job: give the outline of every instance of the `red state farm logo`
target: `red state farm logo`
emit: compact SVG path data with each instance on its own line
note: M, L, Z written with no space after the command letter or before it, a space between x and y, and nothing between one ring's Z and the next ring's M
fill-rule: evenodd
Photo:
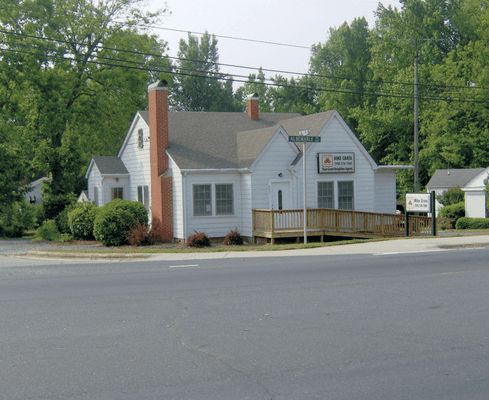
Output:
M331 155L322 155L321 160L322 169L323 168L329 168L333 167L333 156Z

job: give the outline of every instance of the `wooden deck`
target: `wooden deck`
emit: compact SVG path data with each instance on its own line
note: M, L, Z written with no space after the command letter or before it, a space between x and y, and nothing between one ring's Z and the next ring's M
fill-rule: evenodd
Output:
M322 241L324 236L337 236L367 238L384 237L394 237L405 236L405 218L403 214L386 214L330 209L307 209L307 237L320 236ZM304 237L304 210L253 210L253 238L260 237L270 239L272 244L278 238ZM430 218L421 216L409 216L410 236L432 236L431 226L432 222Z

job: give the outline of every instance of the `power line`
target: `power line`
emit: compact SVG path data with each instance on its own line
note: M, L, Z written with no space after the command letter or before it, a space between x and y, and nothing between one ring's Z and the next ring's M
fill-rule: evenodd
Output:
M414 83L407 82L385 81L380 82L376 80L363 79L347 77L341 77L319 74L302 73L290 71L261 68L262 71L284 74L297 75L307 77L321 78L342 81L349 81L365 83L385 84L411 86L415 87ZM72 41L42 37L34 35L30 35L22 33L0 30L0 33L45 41L49 41L57 43L61 43L73 45L87 46L89 44ZM115 51L121 53L126 53L157 58L164 58L178 60L181 58L152 53L146 53L133 50L119 49L103 46L97 46L97 50L104 50ZM419 84L419 88L433 89L434 87L437 89L453 89L451 90L462 89L489 90L488 88L480 87L473 87L449 85ZM219 66L234 68L251 70L255 71L260 69L253 67L233 64L219 63L213 63ZM208 64L208 61L185 59L186 61L204 64ZM243 77L243 75L239 75L233 74L238 77ZM46 50L53 51L52 49L48 49Z
M279 84L272 81L271 83L261 82L252 82L259 85L287 88L302 90L338 93L356 95L364 95L376 97L383 97L413 99L413 94L403 94L398 92L390 91L390 93L380 93L369 90L363 92L335 89L331 89L323 87L315 87L299 85L295 85ZM230 80L234 82L247 83L247 80L239 79L236 80L232 77L214 76L210 76L206 74L200 75L199 74L176 71L170 68L166 69L158 68L147 68L139 66L131 66L112 63L88 60L87 63L103 66L132 69L150 72L165 73L181 76L198 77L221 81ZM420 98L424 100L461 102L472 103L489 103L489 99L483 100L460 98L441 97L427 96ZM37 56L46 56L45 54L16 50L3 50L8 52L32 55ZM63 59L71 62L76 60L72 58L59 55L61 56L52 56L53 59ZM131 61L126 61L129 63L136 63ZM202 72L194 70L191 72ZM117 59L113 61L121 61Z
M272 45L288 47L298 48L310 50L312 46L307 46L291 44L261 40L244 38L232 36L221 35L211 34L213 36L226 39L242 41L258 43ZM143 25L144 27L149 28L162 30L179 32L192 34L199 35L204 35L205 33L186 30L171 28L166 28L158 26L152 25Z

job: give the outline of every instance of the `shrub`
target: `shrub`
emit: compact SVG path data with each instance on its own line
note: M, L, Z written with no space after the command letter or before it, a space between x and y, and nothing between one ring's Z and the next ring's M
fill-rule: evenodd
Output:
M42 224L36 231L36 236L44 240L49 240L51 241L56 240L59 235L59 232L56 226L56 225L55 221L51 219L52 220L45 220Z
M437 195L437 199L443 206L447 206L459 203L464 201L464 194L463 190L459 187L455 187L446 191L441 195Z
M162 242L161 229L161 222L157 219L153 217L151 228L150 229L147 225L141 224L138 220L136 225L130 230L128 234L127 239L130 244L134 246L142 246L151 245Z
M187 240L187 247L196 247L198 248L209 247L211 246L211 242L210 240L205 233L201 232L202 233L195 232L195 234L188 237Z
M73 209L68 212L68 223L72 234L74 239L81 240L94 240L94 221L99 209L95 203L85 203L81 202L76 204Z
M24 234L24 230L23 226L16 224L11 224L13 225L6 226L2 228L3 230L3 236L4 236L8 238L19 238L23 236Z
M489 229L489 219L483 218L472 218L462 217L457 221L456 225L456 229Z
M451 229L452 227L452 222L450 218L442 217L437 219L437 224L438 228L442 230Z
M4 236L12 238L17 237L22 237L25 231L34 227L35 221L35 207L22 199L21 201L8 205L4 206L0 208L0 224L1 228L0 236Z
M465 217L465 204L463 201L456 204L449 205L442 208L439 213L439 216L451 219L451 227L454 228L459 218Z
M43 198L42 208L42 212L40 216L40 223L46 220L55 219L66 207L71 205L76 202L76 196L72 194L64 195L47 196Z
M94 220L94 237L106 246L116 246L126 244L127 242L128 233L137 225L138 221L143 225L147 225L148 218L146 209L142 203L125 200L116 199L100 208Z
M58 228L59 232L63 234L67 234L71 233L71 232L68 221L68 212L72 209L68 206L58 214L55 218L56 227Z
M236 229L228 233L225 239L224 240L224 244L227 245L242 245L243 243L243 239L242 237Z

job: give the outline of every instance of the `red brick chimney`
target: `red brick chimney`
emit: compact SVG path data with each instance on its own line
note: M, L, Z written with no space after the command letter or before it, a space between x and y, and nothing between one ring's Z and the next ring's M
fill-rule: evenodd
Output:
M247 96L247 111L250 118L250 119L255 120L259 120L259 112L258 99L258 95L256 94L251 94Z
M162 176L168 168L168 157L165 151L169 145L168 124L168 90L166 81L154 83L148 86L149 112L150 146L151 182L151 193L152 217L157 219L161 222L162 228L161 232L163 239L168 241L173 239L173 209L172 186L172 180L171 176L167 177Z

